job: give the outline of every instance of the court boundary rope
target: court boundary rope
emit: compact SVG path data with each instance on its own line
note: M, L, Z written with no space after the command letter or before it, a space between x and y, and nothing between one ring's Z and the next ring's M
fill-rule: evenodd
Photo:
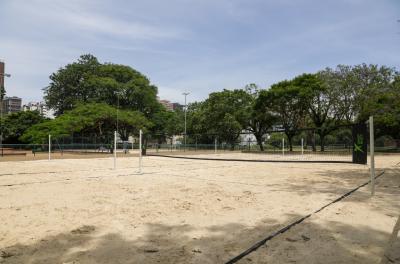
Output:
M284 227L263 239L257 242L249 248L244 251L238 255L230 259L229 261L225 262L225 264L231 264L235 263L240 260L244 257L253 252L265 244L270 240L279 235L284 233L293 227L299 224L305 220L313 215L318 213L326 208L331 205L340 201L371 182L371 180L368 180L368 181L347 192L341 196L325 205L311 213L306 215ZM380 174L379 174L374 178L376 179L384 175L385 171L384 169Z

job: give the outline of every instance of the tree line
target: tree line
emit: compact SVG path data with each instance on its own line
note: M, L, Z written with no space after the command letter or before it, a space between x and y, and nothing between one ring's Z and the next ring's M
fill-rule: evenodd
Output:
M288 140L289 148L292 152L293 146L292 140L301 128L314 128L319 137L321 150L324 151L324 140L328 135L341 126L358 122L365 122L372 114L375 119L377 137L385 135L396 139L400 138L400 75L395 69L383 66L361 64L353 66L338 65L335 69L327 68L316 73L299 75L290 80L284 80L274 84L267 89L262 89L255 84L251 84L242 89L226 90L219 92L211 93L206 100L189 105L189 133L204 135L209 134L215 135L222 141L234 145L243 130L253 133L262 152L264 135L278 125L282 130Z
M268 131L279 127L286 136L291 151L293 147L293 139L301 128L314 128L319 137L323 152L325 138L339 126L367 120L370 115L374 115L377 136L385 135L394 138L400 138L400 75L395 68L384 66L362 64L353 66L339 65L334 68L327 68L314 73L306 73L289 80L283 80L264 89L252 83L242 88L211 93L205 100L191 103L187 106L187 134L196 135L199 143L211 143L216 136L219 141L234 146L243 130L253 134L261 151ZM45 119L38 114L22 112L6 116L2 126L6 143L43 143L49 134L56 138L74 135L95 137L102 141L106 141L112 138L113 131L117 130L122 140L127 140L129 136L138 134L139 129L144 130L146 142L152 141L163 143L167 138L184 133L184 114L182 110L168 111L157 101L157 87L151 84L148 78L129 66L107 63L100 63L93 55L82 55L78 60L61 68L50 76L50 83L44 90L44 98L47 106L55 111L55 119Z

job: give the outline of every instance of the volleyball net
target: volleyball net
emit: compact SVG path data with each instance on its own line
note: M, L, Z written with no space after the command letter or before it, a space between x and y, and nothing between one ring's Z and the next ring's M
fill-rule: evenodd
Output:
M352 124L326 128L309 128L299 129L295 131L286 131L282 129L273 130L257 137L252 133L248 131L243 131L232 138L219 134L184 134L171 137L165 137L165 142L156 142L150 143L147 147L148 155L152 155L188 158L235 160L264 161L294 161L317 162L340 162L366 164L367 160L368 144L367 145L369 136L366 124Z

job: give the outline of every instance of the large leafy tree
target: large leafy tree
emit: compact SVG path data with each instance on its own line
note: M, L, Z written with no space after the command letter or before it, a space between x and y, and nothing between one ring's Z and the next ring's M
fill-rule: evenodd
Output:
M335 109L335 112L341 115L343 120L348 122L361 121L365 121L373 111L371 111L371 103L384 94L390 93L390 88L395 79L398 74L394 68L383 66L362 64L353 66L339 65L334 69L326 68L318 73L324 84L327 88L329 90L335 91L337 98L334 105Z
M205 105L205 101L198 101L200 102L195 102L188 104L187 111L187 142L190 144L197 142L203 144L213 144L215 137L215 135L209 134L208 129L209 127L207 123L207 117L204 112L206 108ZM179 120L180 123L184 124L184 116L184 112L180 115ZM184 132L184 125L182 130Z
M340 116L342 120L349 123L366 121L370 115L374 116L377 136L388 135L397 138L400 132L398 117L399 95L399 90L398 85L399 75L394 68L383 66L362 64L353 66L339 65L334 69L327 68L317 73L330 93L334 92L336 99L333 105L333 109L336 114Z
M4 138L4 143L13 144L21 143L19 137L27 130L32 126L44 122L46 119L37 111L22 111L7 115L2 123L3 134Z
M360 64L362 65L357 65L352 68L352 72L354 81L354 89L356 94L355 101L356 106L355 111L358 115L356 117L358 121L364 121L368 119L368 117L376 112L373 106L376 103L384 97L393 94L393 84L398 76L394 68L390 68L385 66L372 65Z
M44 88L45 97L44 98L48 107L55 110L55 116L62 115L65 111L70 110L80 102L87 102L89 99L92 92L85 84L91 77L97 75L100 65L96 57L89 54L81 56L78 61L61 68L50 76L51 81L48 87Z
M306 100L306 105L308 112L309 118L316 129L316 133L319 134L321 151L325 151L325 139L328 134L337 128L337 125L342 121L343 115L343 111L338 107L339 95L339 91L337 86L329 86L324 83L324 73L322 72L317 74L303 74L293 79L293 84L301 89L301 93Z
M104 102L110 105L117 106L121 108L139 111L149 117L156 112L162 110L157 100L157 87L151 85L149 80L142 74L128 66L112 64L104 64L99 66L98 74L89 78L85 84L87 90L93 91L90 95L89 101L96 102Z
M393 81L389 85L373 96L367 99L368 101L363 110L360 114L359 119L362 120L366 120L370 115L374 116L374 120L376 131L376 135L377 137L386 135L396 139L398 139L400 135L400 75L397 75ZM398 146L400 143L398 141Z
M124 109L135 110L144 113L146 117L150 117L155 112L159 109L159 104L156 98L157 90L144 75L128 66L113 64L110 63L102 64L94 56L87 54L80 57L78 61L67 65L51 75L49 86L44 89L46 105L54 110L57 117L66 111L71 110L79 104L88 102L103 103Z
M153 116L151 120L152 120L153 125L150 129L153 138L157 139L157 142L160 144L166 140L167 138L171 139L175 135L181 134L183 131L182 112L181 110L175 111L167 111L166 109L162 109L156 112Z
M234 90L226 90L226 89L220 92L211 93L207 99L201 104L197 113L194 118L197 119L196 126L200 128L200 132L215 136L218 138L219 142L224 142L230 144L232 149L243 129L246 129L248 120L249 119L251 96L245 91L240 89Z
M285 80L272 85L270 89L261 91L259 96L261 101L265 102L266 106L271 109L272 113L278 116L278 122L282 127L288 139L288 145L291 152L293 148L292 140L303 123L307 110L307 97L299 86L293 81Z
M130 135L137 134L139 129L147 129L153 125L147 120L143 114L137 111L123 110L119 110L113 107L103 103L79 104L75 109L68 111L56 118L30 127L20 138L22 141L33 143L43 143L50 133L52 137L57 139L75 134L82 136L83 135L95 137L104 142L111 138L114 130L117 130L122 140L127 140Z
M273 114L271 108L272 102L266 101L259 97L260 90L258 86L254 84L250 84L245 87L246 92L251 95L251 99L250 114L248 121L248 125L247 129L254 134L258 145L260 149L260 151L264 151L264 144L263 146L264 137L268 131L272 129L272 127L275 123L277 121L277 117Z
M345 65L338 65L335 69L327 68L318 72L317 75L322 83L323 84L319 86L322 88L324 94L328 92L330 97L335 96L334 103L329 104L329 108L333 110L338 117L348 123L352 122L355 120L357 113L357 109L358 107L356 101L358 92L355 88L356 78L352 71L352 67ZM331 100L325 100L325 102L331 102Z

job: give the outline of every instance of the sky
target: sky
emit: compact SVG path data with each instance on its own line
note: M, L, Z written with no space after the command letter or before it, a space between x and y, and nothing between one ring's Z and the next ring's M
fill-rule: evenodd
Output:
M148 0L144 1L118 0L0 0L0 59L6 62L6 72L12 75L6 82L7 95L23 97L23 102L42 100L44 87L49 84L49 76L60 68L78 59L80 55L89 53L97 57L99 61L128 65L146 75L159 90L159 98L183 103L183 92L189 92L188 102L203 100L212 92L227 89L241 88L250 83L255 83L262 88L267 88L272 84L306 72L310 73L340 64L353 65L363 63L384 65L400 69L400 0L243 0Z

